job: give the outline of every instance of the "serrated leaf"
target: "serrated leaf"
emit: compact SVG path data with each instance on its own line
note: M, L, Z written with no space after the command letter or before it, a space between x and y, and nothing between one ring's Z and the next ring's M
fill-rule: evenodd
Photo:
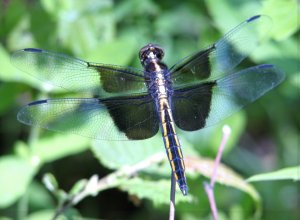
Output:
M130 194L136 196L141 199L149 199L157 206L163 204L169 204L170 200L170 181L168 180L160 180L156 181L146 180L138 178L135 178L124 181L125 182L120 185L121 190L125 190ZM191 195L187 196L179 196L181 193L178 189L176 193L179 195L176 198L176 202L192 202L193 198L192 199Z
M5 156L0 159L0 207L4 208L9 206L15 202L18 198L24 194L36 171L35 167L31 165L29 161L18 157L12 156Z
M217 171L216 180L218 183L236 188L247 193L251 196L258 206L260 206L260 197L258 193L253 186L245 181L241 176L236 173L231 169L223 164L220 164ZM187 169L188 170L200 173L202 175L208 178L211 178L213 174L214 165L215 161L211 159L202 158L190 157L185 159L185 161Z
M116 169L121 168L124 166L133 165L150 157L150 156L159 152L164 152L165 150L163 140L160 135L153 136L153 138L141 141L94 141L92 145L92 150L95 155L103 165L111 169ZM188 141L186 141L184 137L179 137L183 152L184 155L196 155L196 153L193 149ZM166 159L167 161L167 154Z
M291 179L289 180L299 181L300 179L300 166L295 166L297 167L291 167L282 169L272 172L265 173L261 174L255 175L247 179L247 182L266 181L282 180Z
M160 137L156 136L148 140L140 141L94 141L92 145L92 149L95 155L99 160L102 164L111 169L117 169L122 167L125 165L132 165L143 160L160 151L163 151L164 147L163 146L163 141Z

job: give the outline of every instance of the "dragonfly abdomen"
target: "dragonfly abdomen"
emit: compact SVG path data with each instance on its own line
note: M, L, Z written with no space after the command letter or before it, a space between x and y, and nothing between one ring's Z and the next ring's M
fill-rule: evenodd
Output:
M166 151L170 164L173 174L178 184L180 189L184 195L187 195L188 188L187 186L185 172L185 167L184 163L183 156L179 140L175 130L175 127L173 119L171 110L169 106L168 98L161 98L157 101L159 101L159 111L161 123L162 134Z

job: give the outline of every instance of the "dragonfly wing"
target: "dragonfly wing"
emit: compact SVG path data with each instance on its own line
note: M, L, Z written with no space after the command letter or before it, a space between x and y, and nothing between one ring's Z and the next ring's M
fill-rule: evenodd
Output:
M98 96L105 97L115 96L119 93L138 93L147 91L143 74L143 71L137 69L124 67L120 66L91 63L65 55L44 50L28 48L14 52L11 56L11 61L16 67L25 72L46 83L60 87L70 91L77 92L89 91Z
M18 120L25 124L42 127L54 131L74 133L86 137L102 140L139 140L149 138L155 135L159 129L157 115L151 97L144 95L145 96L115 98L109 99L98 99L94 98L82 99L69 98L63 99L54 99L42 100L31 103L22 108L18 114Z
M172 81L175 87L179 88L188 85L196 84L206 80L215 80L222 77L227 74L251 53L261 41L262 37L258 32L258 29L262 27L271 27L270 17L258 15L248 19L230 31L219 40L205 50L198 52L187 57L175 65L170 69Z
M243 70L214 81L205 82L185 88L175 90L172 99L172 108L175 122L177 126L183 130L190 131L194 131L209 126L213 125L228 117L248 104L253 102L260 97L283 81L285 75L281 71L272 65L265 64L249 68Z

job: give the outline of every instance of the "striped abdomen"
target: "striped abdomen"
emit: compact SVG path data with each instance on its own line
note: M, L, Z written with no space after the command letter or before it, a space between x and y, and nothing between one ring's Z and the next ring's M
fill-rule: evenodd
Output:
M176 133L173 119L171 110L167 98L159 98L158 102L160 118L161 122L162 134L168 158L169 159L173 174L178 184L180 189L184 195L187 195L188 188L187 187L185 172L185 167L182 153L179 140Z

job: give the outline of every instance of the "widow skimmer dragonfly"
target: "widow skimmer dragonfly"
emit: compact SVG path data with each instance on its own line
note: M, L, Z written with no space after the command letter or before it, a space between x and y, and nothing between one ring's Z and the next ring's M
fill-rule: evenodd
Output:
M61 98L41 100L30 103L22 108L17 115L18 120L24 124L39 126L50 130L73 133L87 137L102 140L142 140L154 136L160 128L167 154L174 176L183 195L187 195L188 191L181 145L176 133L176 128L185 131L195 131L214 124L220 121L254 101L279 84L284 78L284 74L273 65L267 64L255 66L235 72L232 70L260 43L260 37L255 32L260 25L268 25L269 17L258 15L248 19L230 31L224 36L206 49L192 54L168 69L162 61L165 52L159 45L149 44L140 49L139 57L144 70L120 66L87 62L61 54L38 49L29 48L14 52L11 57L12 63L20 69L43 81L73 92L90 92L94 98ZM85 122L88 126L82 126Z

